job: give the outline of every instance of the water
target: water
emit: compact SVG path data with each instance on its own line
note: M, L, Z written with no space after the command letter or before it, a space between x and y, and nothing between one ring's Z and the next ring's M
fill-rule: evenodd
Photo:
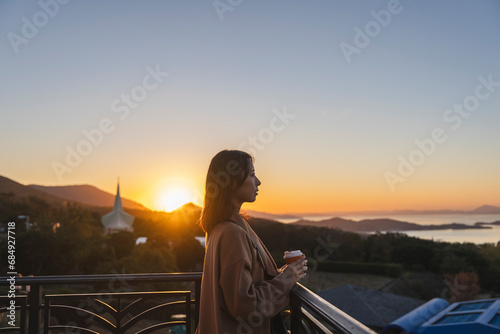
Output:
M404 232L408 235L424 239L431 239L435 241L456 242L468 242L477 244L490 243L496 243L500 242L500 226L497 225L492 227L492 229L482 230L461 230L417 231L410 231Z
M351 219L357 221L365 219L386 218L423 225L436 225L454 223L459 223L467 225L473 225L477 222L491 222L500 221L500 214L425 214L405 215L395 214L393 215L344 215L340 218ZM500 242L500 225L490 225L492 229L446 230L418 231L404 231L407 235L425 239L431 239L436 241L455 242L469 242L478 244L487 243L495 243ZM302 218L313 221L318 221L332 218L332 216L306 216ZM296 221L295 219L284 219L279 221L286 223L290 223Z

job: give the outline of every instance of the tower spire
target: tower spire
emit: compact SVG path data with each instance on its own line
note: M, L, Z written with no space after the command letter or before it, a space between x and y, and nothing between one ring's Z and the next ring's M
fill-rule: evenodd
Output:
M114 204L114 211L119 211L123 210L123 208L120 193L119 176L117 179L117 191Z

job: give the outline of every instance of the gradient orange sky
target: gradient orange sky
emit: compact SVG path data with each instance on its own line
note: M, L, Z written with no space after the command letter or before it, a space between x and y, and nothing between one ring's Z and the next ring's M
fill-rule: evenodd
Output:
M4 1L0 5L0 41L2 84L0 92L0 174L24 184L57 185L90 184L114 194L120 176L122 195L159 211L167 206L162 199L174 187L185 188L193 202L200 205L209 160L220 150L241 148L255 154L255 167L262 184L257 201L246 208L274 213L287 213L411 209L472 209L485 204L500 205L500 112L500 44L490 42L498 37L500 8L499 1L403 2L382 26L379 16L388 11L387 1L349 1L273 3L246 2L221 16L210 3L113 1L105 2L72 2L62 6L50 20L27 37L24 17L30 20L43 9L35 2Z

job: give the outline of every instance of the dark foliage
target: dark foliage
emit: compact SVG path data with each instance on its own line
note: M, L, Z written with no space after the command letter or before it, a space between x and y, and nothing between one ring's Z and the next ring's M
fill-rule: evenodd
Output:
M20 199L11 194L0 194L0 227L5 227L9 221L16 221L16 269L24 275L91 274L95 273L185 271L200 271L203 265L204 249L195 237L205 235L197 224L200 212L198 207L187 205L171 213L134 210L134 232L122 232L110 235L103 235L101 221L102 209L93 211L71 204L55 207L43 200L35 197ZM446 243L420 239L397 233L364 235L321 227L290 225L262 219L253 219L251 225L269 249L279 265L283 264L282 256L285 250L301 249L308 256L309 264L317 269L352 271L400 276L402 270L415 273L432 273L438 277L477 277L477 281L471 280L471 291L476 291L478 286L486 290L500 292L500 243L479 245L467 243ZM0 240L0 257L7 258L6 237ZM425 291L425 285L416 278L405 282L418 290L419 285ZM25 219L19 219L18 215L29 215L32 226L26 231ZM136 237L147 237L146 245L135 245Z

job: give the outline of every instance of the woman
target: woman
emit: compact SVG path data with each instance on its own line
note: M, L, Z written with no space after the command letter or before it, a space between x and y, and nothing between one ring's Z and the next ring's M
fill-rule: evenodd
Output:
M288 303L288 296L293 285L306 274L307 269L305 256L278 270L272 257L262 242L249 225L239 214L241 206L244 202L254 202L258 193L258 187L261 183L255 174L252 157L244 151L226 150L218 153L212 160L207 174L204 205L200 220L200 224L206 233L206 249L201 291L199 324L197 334L230 334L243 333L270 334L270 318L282 311Z

